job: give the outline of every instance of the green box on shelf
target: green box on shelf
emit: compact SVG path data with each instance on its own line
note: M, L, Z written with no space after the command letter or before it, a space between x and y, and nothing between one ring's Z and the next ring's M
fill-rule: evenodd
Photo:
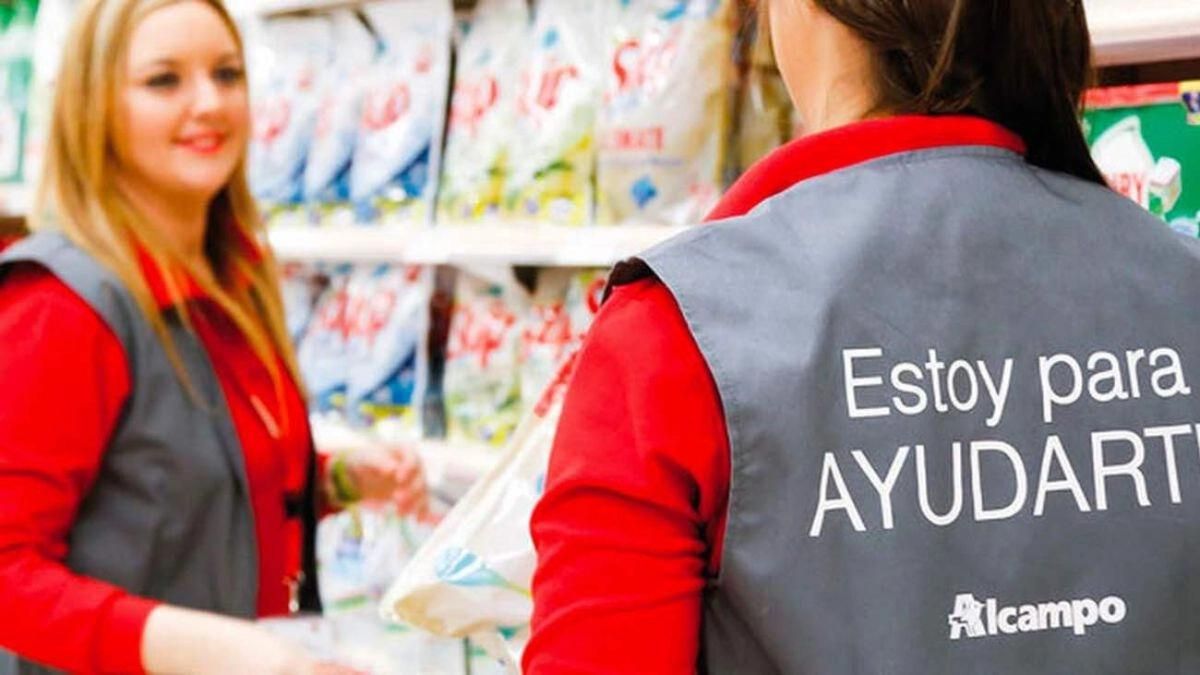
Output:
M1180 83L1157 84L1099 89L1089 92L1085 100L1084 129L1094 158L1111 186L1167 222L1173 229L1194 237L1200 237L1200 80Z

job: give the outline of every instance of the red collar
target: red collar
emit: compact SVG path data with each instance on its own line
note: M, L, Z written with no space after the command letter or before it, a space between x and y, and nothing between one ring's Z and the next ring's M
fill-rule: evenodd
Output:
M136 248L137 259L143 277L160 311L171 309L177 305L206 299L210 297L191 275L182 270L165 269L157 265L146 249L139 244ZM227 230L238 248L253 263L260 263L263 259L262 250L246 231L230 220L219 225ZM167 280L168 274L171 275L179 292L178 300L173 299L168 289ZM240 287L249 285L250 279L239 276L234 283Z
M1026 147L1020 137L1003 127L983 118L967 116L898 116L889 118L859 122L795 140L779 148L749 168L724 195L706 220L718 220L746 214L759 204L804 180L868 161L900 153L953 146L992 146L1024 155Z

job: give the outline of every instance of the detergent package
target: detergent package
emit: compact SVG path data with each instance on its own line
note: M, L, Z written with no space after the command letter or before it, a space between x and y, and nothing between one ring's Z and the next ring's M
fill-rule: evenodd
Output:
M525 315L529 303L527 295L506 268L484 276L463 272L458 277L447 345L443 389L449 439L501 447L506 443L522 414L521 375L519 360L521 317Z
M729 133L735 76L733 60L734 0L606 0L610 38L607 53L609 68L598 128L600 143L597 180L598 221L602 224L663 224L680 225L698 223L716 203L723 187L727 138Z
M253 71L252 136L249 152L249 176L252 190L271 225L305 224L308 219L303 207L303 181L311 142L316 127L318 107L318 74L329 65L333 26L325 17L277 18L264 25L264 42L256 58L256 67Z
M281 293L288 335L294 344L298 344L307 330L314 315L317 301L329 279L313 268L300 264L290 263L282 266L281 273Z
M1086 98L1084 126L1094 159L1111 187L1163 219L1175 230L1192 237L1200 236L1200 80L1178 84L1161 84L1101 89L1089 92Z
M539 270L531 309L523 321L519 361L521 376L521 390L527 408L533 406L569 356L577 351L600 305L606 277L602 271L565 268L544 268Z
M510 171L513 141L522 137L513 135L513 124L518 88L517 83L529 27L529 15L525 0L481 0L476 8L473 20L467 26L459 47L439 201L439 219L443 222L467 222L497 217L500 213L505 183Z
M297 357L298 365L308 391L313 412L324 415L336 415L345 411L345 399L347 379L347 323L348 287L351 268L347 266L340 266L330 272L328 284L318 298L302 337L298 342Z
M596 126L603 86L605 44L603 38L604 3L593 0L544 0L536 6L534 26L527 38L530 52L521 74L514 137L522 140L519 152L513 153L512 168L504 201L506 214L514 220L577 226L593 221L594 185L596 154Z
M307 206L310 221L316 224L345 226L353 223L354 215L350 203L350 168L356 144L364 91L361 76L376 57L379 45L359 14L347 10L329 14L336 49L331 64L319 74L317 89L317 109L313 135L303 176L303 198Z
M413 440L420 437L421 404L428 372L427 353L432 277L430 268L416 266L383 265L356 269L347 283L346 332L346 397L349 417L353 423L364 426L374 426L387 422Z
M25 145L29 127L29 112L31 93L33 86L34 33L38 4L37 0L16 0L0 7L0 182L22 183L28 179L25 164Z
M453 18L450 0L390 0L365 4L362 10L384 45L365 75L363 107L350 172L350 196L359 222L389 225L429 224L432 219L440 169L444 114L449 90L450 40Z

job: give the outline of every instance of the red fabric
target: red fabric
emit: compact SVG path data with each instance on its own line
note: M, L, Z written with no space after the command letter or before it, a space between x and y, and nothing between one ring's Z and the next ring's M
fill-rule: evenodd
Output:
M63 566L69 530L80 502L94 483L106 446L131 387L123 347L97 314L52 274L32 265L14 269L0 285L0 370L6 378L0 390L0 608L0 645L37 660L72 672L141 672L140 647L147 613L157 604L106 584L74 575ZM245 342L211 301L197 300L192 304L197 332L212 359L244 451L258 543L260 588L257 605L260 616L287 612L288 590L283 581L300 569L301 525L284 517L284 493L303 490L309 439L304 403L293 385L284 394L288 423L278 441L272 439L263 418L255 410L250 396L258 397L278 425L284 426L279 404L266 372Z
M900 116L852 124L794 140L757 162L729 189L709 216L710 221L743 215L763 201L804 180L893 154L946 147L975 145L999 147L1024 155L1026 148L1022 139L1005 128L978 117L956 116L932 117L916 116Z
M695 673L701 629L703 589L718 573L724 535L730 478L729 439L716 385L669 290L658 280L648 279L617 288L600 312L585 343L567 399L552 453L545 494L532 516L531 531L539 557L533 588L535 604L532 638L523 656L526 675L577 673ZM739 216L802 180L894 153L947 146L984 145L1024 152L1022 140L1001 127L977 118L899 117L856 124L794 141L753 166L726 194L709 219Z

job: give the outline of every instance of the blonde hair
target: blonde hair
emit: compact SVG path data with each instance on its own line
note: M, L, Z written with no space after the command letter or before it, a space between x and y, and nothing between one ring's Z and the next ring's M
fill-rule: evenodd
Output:
M202 273L183 260L120 192L109 166L115 162L114 111L128 42L135 26L147 15L180 0L86 0L80 6L66 46L56 90L42 176L28 222L32 231L58 230L119 277L130 292L161 341L184 386L195 396L196 392L169 333L167 325L139 263L139 249L147 255L164 280L167 291L185 327L193 329L182 291L186 273L230 317L272 376L278 394L282 392L284 379L276 357L281 357L289 373L299 382L295 355L286 329L275 261L268 247L261 246L262 223L247 183L244 157L209 207L205 245L214 274ZM233 35L240 52L244 49L234 22L220 0L201 0L216 11ZM256 253L241 244L246 241L255 242ZM229 283L231 279L247 280L242 284Z

